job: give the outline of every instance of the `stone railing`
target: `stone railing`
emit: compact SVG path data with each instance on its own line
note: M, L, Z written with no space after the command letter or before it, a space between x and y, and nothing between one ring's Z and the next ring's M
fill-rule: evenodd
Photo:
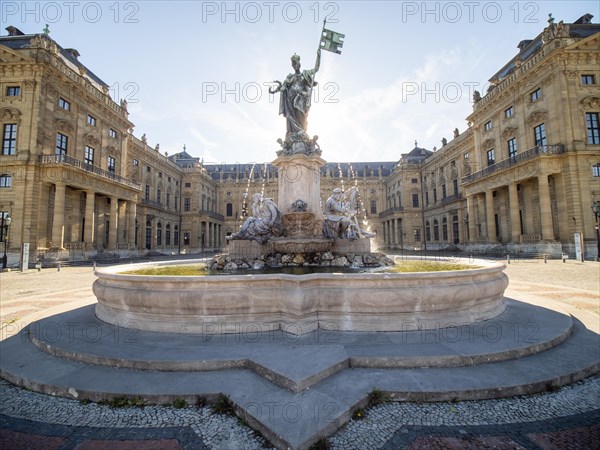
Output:
M461 184L469 183L499 171L519 164L526 161L532 160L541 155L548 155L561 154L566 152L566 148L561 143L556 145L539 145L524 152L489 166L484 169L466 176L461 179Z
M156 208L164 208L164 207L160 202L144 198L143 200L142 198L142 204L148 206Z
M536 233L532 234L524 234L519 236L520 243L538 243L542 240L542 236L539 234L534 234Z
M400 212L404 211L404 207L393 207L395 208L390 208L379 213L379 218L381 218L386 217L395 213L396 212Z
M211 218L222 221L224 220L224 216L220 214L213 211L207 210L200 210L200 215L205 215Z
M453 194L442 198L441 201L441 205L445 204L458 200L462 198L462 194L458 193L457 194Z
M93 173L103 178L118 182L139 190L141 190L141 185L134 181L116 174L113 172L103 169L66 155L38 155L38 163L43 165L50 164L59 164L73 167Z

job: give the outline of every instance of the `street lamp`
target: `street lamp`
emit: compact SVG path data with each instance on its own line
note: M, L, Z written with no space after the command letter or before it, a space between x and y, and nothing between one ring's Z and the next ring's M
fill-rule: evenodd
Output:
M8 231L10 224L12 220L7 212L0 212L0 241L2 241L4 245L4 251L2 259L2 269L7 269L7 247Z
M592 205L592 209L594 213L595 217L595 226L597 241L597 253L596 260L600 262L600 231L599 227L600 223L599 224L600 210L600 201L594 201Z

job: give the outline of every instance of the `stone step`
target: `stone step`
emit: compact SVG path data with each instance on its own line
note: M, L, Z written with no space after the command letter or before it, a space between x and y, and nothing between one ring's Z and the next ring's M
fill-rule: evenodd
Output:
M24 334L15 336L0 343L0 375L12 383L35 391L72 398L100 401L120 396L140 396L152 403L171 403L181 397L193 405L199 397L213 399L220 393L228 395L235 402L238 414L279 448L305 449L322 437L331 434L349 419L353 410L366 405L369 392L374 389L390 393L394 400L434 401L445 400L470 400L529 394L559 387L600 371L600 336L586 329L578 320L572 320L572 334L561 342L545 350L515 358L467 366L412 368L343 368L298 393L281 386L251 370L232 368L215 371L187 371L145 370L97 365L58 357L39 348ZM279 366L292 365L299 354L280 352ZM340 334L340 339L349 349L357 337ZM313 359L303 360L304 366L312 366ZM163 343L163 347L174 350L174 344ZM539 309L529 306L533 312L539 313ZM262 348L262 353L269 352L267 346ZM296 347L311 347L304 343ZM125 347L122 343L113 347Z
M59 357L85 363L138 370L185 371L211 371L231 369L249 369L273 382L294 392L299 392L346 368L412 368L466 366L521 357L543 351L564 341L572 332L572 320L570 316L547 309L509 300L505 312L492 320L460 327L419 331L416 326L407 326L407 332L382 332L368 333L321 330L302 336L284 333L278 330L259 333L253 332L222 335L200 335L148 332L106 324L94 317L92 305L38 321L29 327L29 337L39 349Z

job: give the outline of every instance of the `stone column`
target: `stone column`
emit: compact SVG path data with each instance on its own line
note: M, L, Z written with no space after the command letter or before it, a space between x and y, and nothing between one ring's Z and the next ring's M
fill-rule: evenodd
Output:
M128 218L127 220L128 224L127 243L130 248L135 248L135 226L136 212L137 206L134 201L127 201L127 214Z
M510 220L511 226L511 240L515 243L519 243L520 232L519 199L518 201L517 183L512 183L508 185L509 195Z
M86 190L85 222L84 235L84 242L87 248L92 248L94 243L95 237L95 192L92 190Z
M474 195L468 195L467 198L467 212L469 220L468 224L469 232L469 237L468 242L476 242L477 233L476 224L476 219L474 199Z
M553 219L552 221L551 202L548 181L547 175L538 175L538 186L541 222L541 232L543 240L554 240Z
M494 215L494 207L493 190L485 190L485 200L486 218L487 238L488 242L496 242L495 224Z
M54 247L63 248L64 244L65 198L66 185L60 181L55 184L54 212L53 216L52 239L52 243Z
M391 231L391 236L390 243L395 246L397 243L397 233L395 219L391 219L390 221Z
M117 249L118 227L118 198L111 195L110 200L110 205L109 232L108 230L109 236L108 249Z

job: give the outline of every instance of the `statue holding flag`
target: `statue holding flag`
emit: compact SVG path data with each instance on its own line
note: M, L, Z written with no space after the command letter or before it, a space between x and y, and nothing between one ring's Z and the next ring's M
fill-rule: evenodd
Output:
M318 136L309 137L307 133L307 119L311 104L312 90L316 83L315 76L320 67L321 49L340 54L344 35L325 29L325 20L324 23L314 68L301 71L300 56L294 54L291 58L294 73L289 74L283 82L275 81L277 86L268 90L270 94L280 93L279 113L285 117L287 123L285 140L278 140L282 147L277 153L278 155L305 154L309 155L314 154L320 155L321 151L317 142Z

